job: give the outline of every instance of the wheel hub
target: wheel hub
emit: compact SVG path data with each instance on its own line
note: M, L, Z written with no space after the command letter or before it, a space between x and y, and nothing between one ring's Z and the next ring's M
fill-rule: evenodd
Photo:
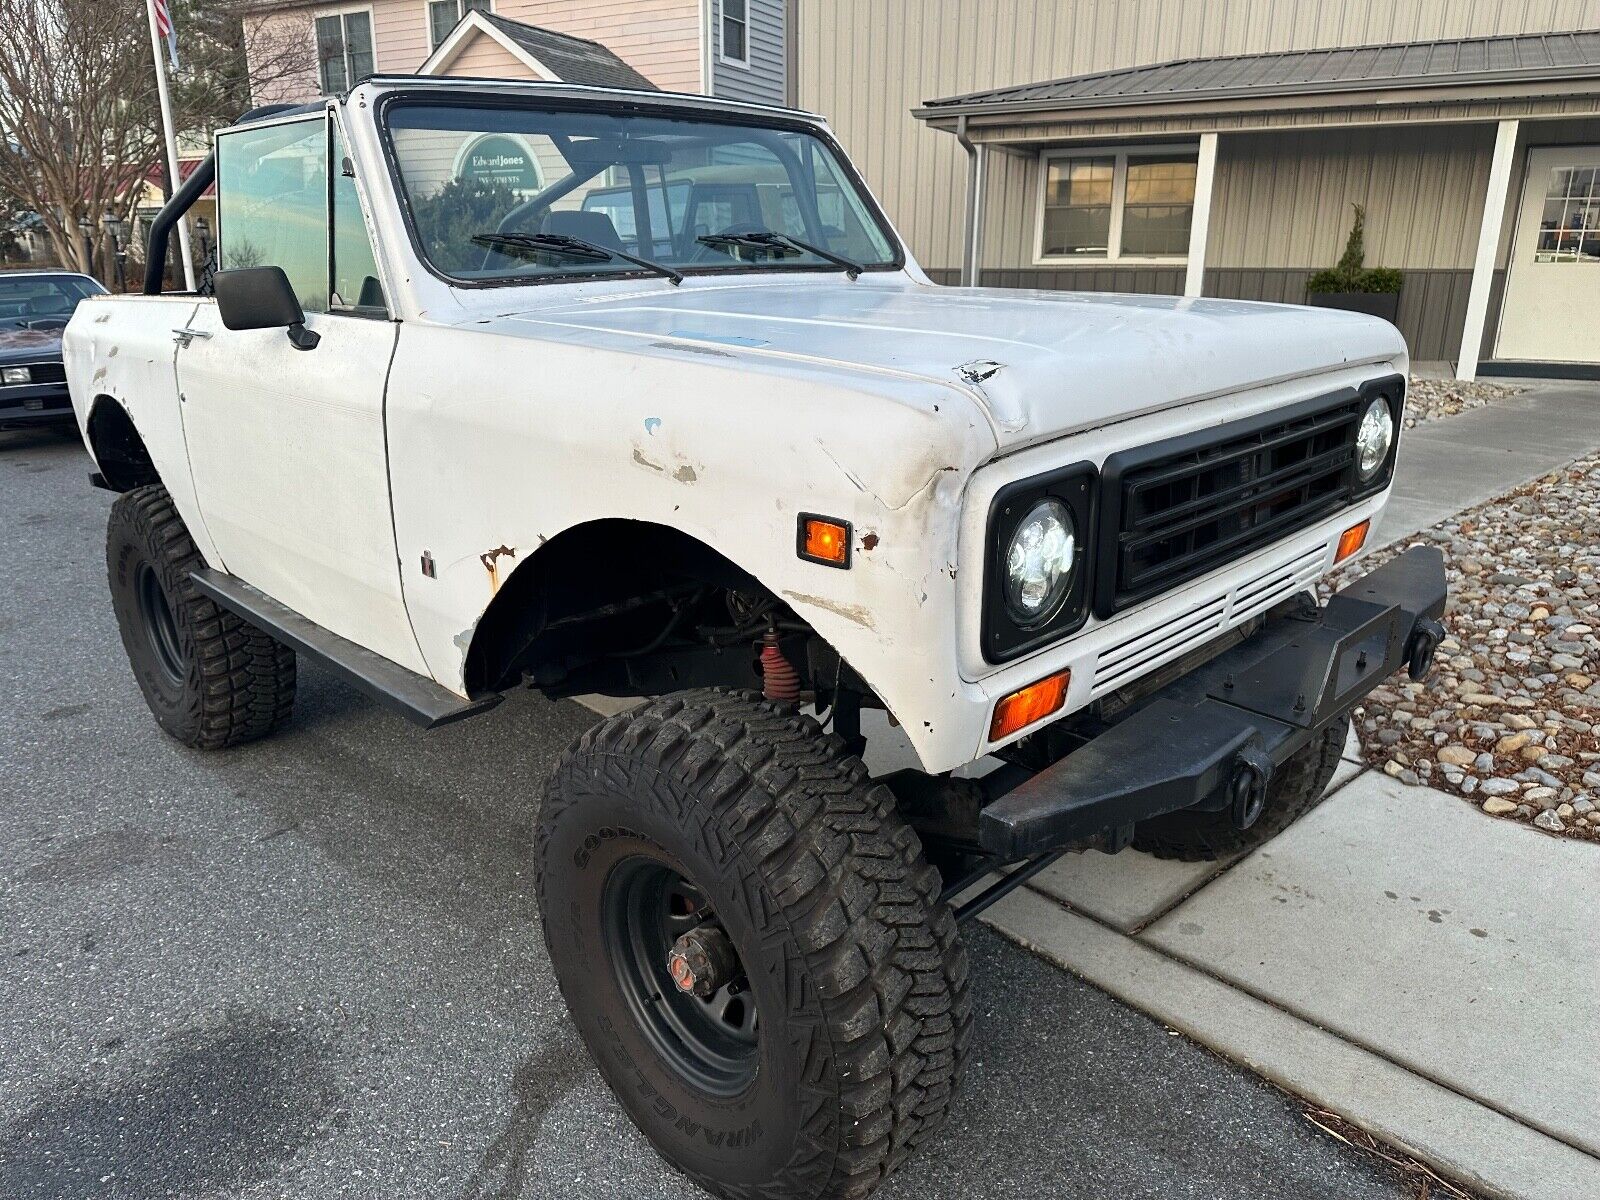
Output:
M681 992L705 999L733 981L739 966L736 952L726 934L716 926L706 925L687 932L676 939L668 955L667 965L669 976Z

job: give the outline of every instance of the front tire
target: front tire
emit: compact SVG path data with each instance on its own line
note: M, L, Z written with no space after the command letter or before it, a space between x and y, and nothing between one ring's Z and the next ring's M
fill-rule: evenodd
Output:
M268 735L289 718L297 680L294 651L199 593L189 575L204 563L164 487L150 484L121 494L113 505L108 523L107 558L110 589L121 636L137 681L158 724L172 737L190 748L212 750L239 745Z
M564 757L549 781L538 824L538 888L547 947L572 1017L617 1099L665 1159L723 1197L822 1200L865 1197L947 1117L971 1027L965 952L915 834L897 815L890 791L870 781L862 764L812 720L743 692L704 691L658 700L594 726ZM708 995L686 992L684 954L672 959L673 946L685 951Z

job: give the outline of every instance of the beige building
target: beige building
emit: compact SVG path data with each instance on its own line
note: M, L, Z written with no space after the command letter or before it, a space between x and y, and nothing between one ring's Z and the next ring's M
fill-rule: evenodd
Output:
M1404 272L1397 321L1418 360L1451 360L1465 378L1480 372L1600 374L1600 0L899 0L802 0L793 31L797 103L824 113L933 277L998 285L1185 294L1304 302L1307 276L1340 256L1356 202L1366 207L1366 263Z
M253 60L256 102L299 102L326 94L342 94L366 76L420 73L652 87L782 104L790 69L785 48L786 0L345 0L246 0L247 44L254 56L273 58L271 81ZM303 70L283 70L284 47L302 47Z

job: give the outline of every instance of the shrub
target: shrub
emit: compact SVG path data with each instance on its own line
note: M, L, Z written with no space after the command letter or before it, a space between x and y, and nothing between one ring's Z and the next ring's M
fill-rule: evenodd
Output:
M1343 254L1335 266L1315 272L1307 280L1307 292L1314 293L1361 292L1370 293L1398 293L1401 289L1404 275L1394 268L1367 268L1363 266L1365 252L1364 241L1365 210L1361 204L1352 204L1354 219Z

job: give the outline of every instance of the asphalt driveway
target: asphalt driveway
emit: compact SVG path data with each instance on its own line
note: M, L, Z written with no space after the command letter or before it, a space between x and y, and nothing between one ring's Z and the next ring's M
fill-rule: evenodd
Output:
M533 808L547 765L593 717L584 709L522 693L483 719L422 735L313 668L303 667L295 721L273 741L216 756L183 751L155 729L125 663L106 595L102 532L110 497L87 487L88 461L74 440L36 432L0 437L0 946L0 1197L454 1197L671 1198L701 1195L658 1160L611 1100L563 1012L537 930L528 856ZM1399 1197L1410 1191L1380 1164L1314 1131L1288 1098L1078 980L976 927L970 931L981 1025L953 1126L879 1194L897 1197Z

